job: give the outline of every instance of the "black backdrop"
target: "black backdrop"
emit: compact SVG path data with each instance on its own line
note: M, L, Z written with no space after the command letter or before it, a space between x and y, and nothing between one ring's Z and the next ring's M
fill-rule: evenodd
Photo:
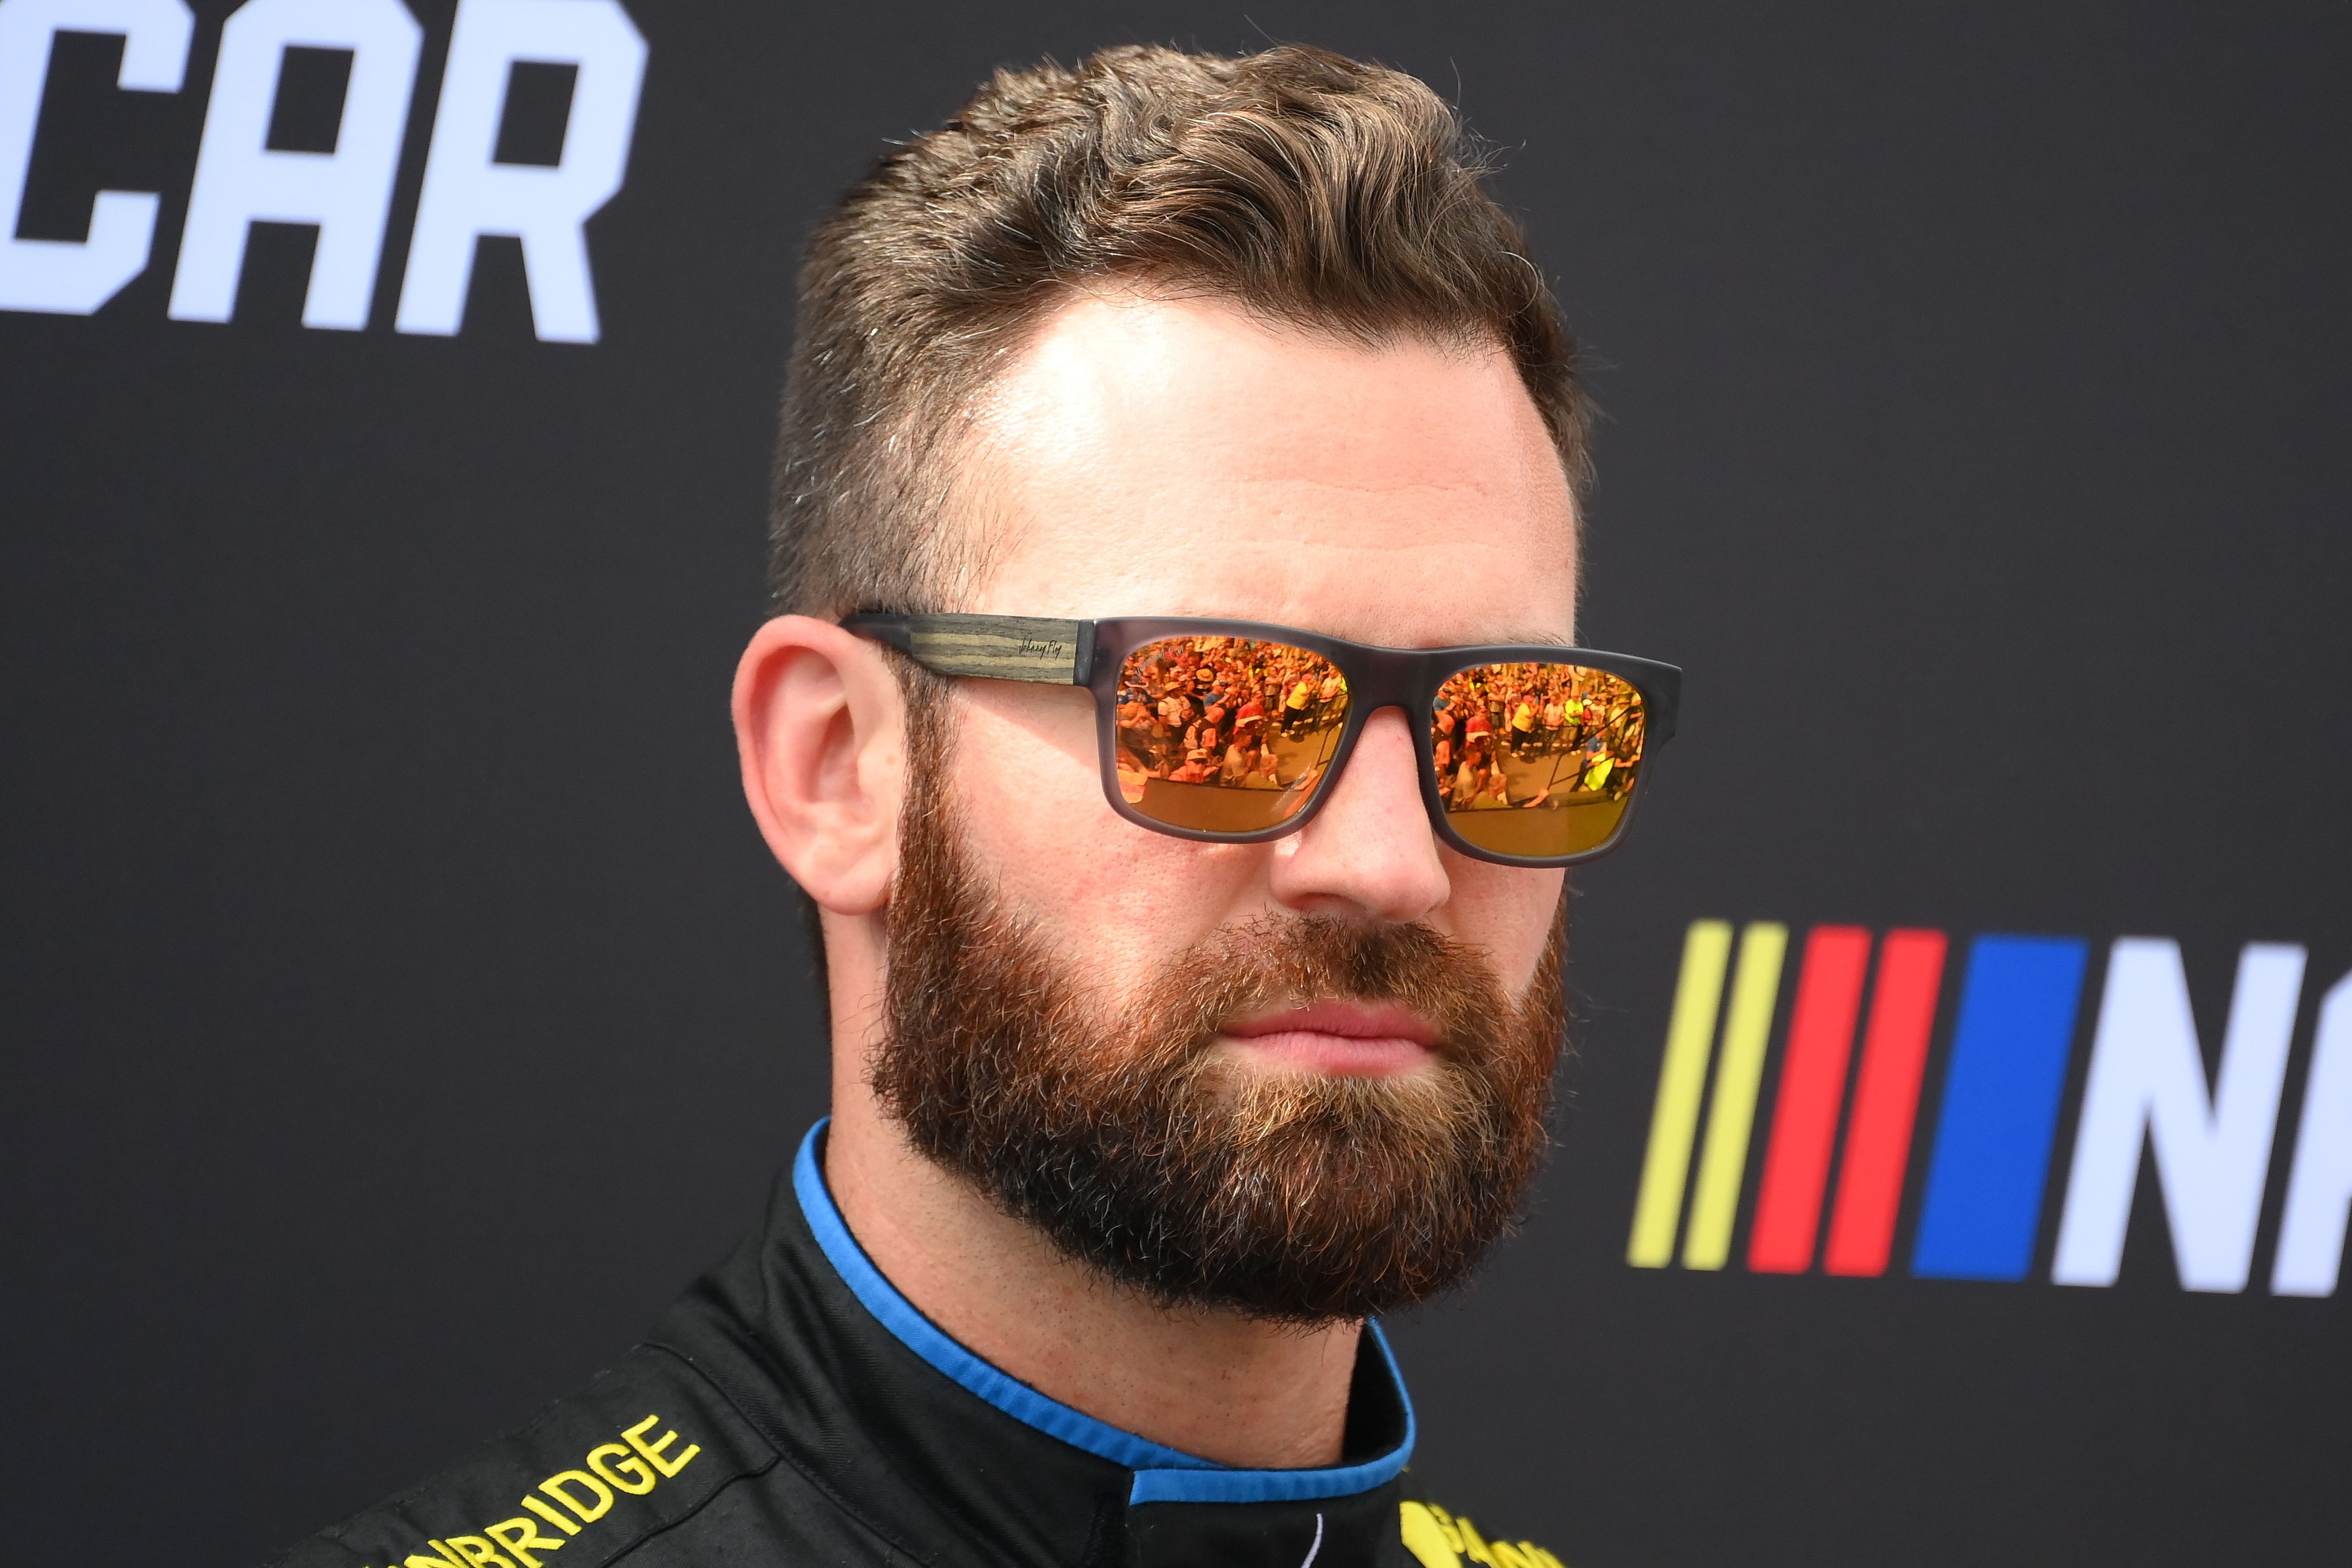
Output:
M1454 95L1509 158L1504 180L1592 354L1602 427L1586 639L1686 664L1686 715L1632 848L1578 880L1574 1100L1532 1225L1474 1291L1398 1326L1437 1494L1586 1568L1726 1563L2341 1563L2349 1542L2347 1305L2266 1289L2316 997L2352 963L2347 815L2347 120L2352 29L2341 7L1207 5L630 6L651 50L626 186L590 227L602 342L537 342L517 247L487 242L459 335L400 336L391 320L452 5L424 0L425 62L369 330L300 327L308 234L258 230L231 324L167 320L170 279L224 14L203 0L182 93L114 92L114 41L67 37L54 58L20 234L77 239L100 187L163 194L152 264L94 317L0 312L0 1320L6 1323L0 1479L16 1562L247 1562L415 1475L591 1373L742 1227L823 1098L824 1047L788 894L739 802L723 700L733 658L758 615L764 471L799 237L886 139L939 121L991 66L1140 38L1228 49L1297 37L1402 65ZM2103 1290L2048 1282L2079 1049L2033 1277L1997 1285L1884 1279L1629 1268L1624 1249L1684 926L1698 917L2077 933L2099 954L2117 934L2179 938L2210 1058L2242 943L2292 940L2312 951L2252 1287L2234 1296L2180 1289L2153 1174L2142 1173L2120 1281ZM1901 1236L1912 1234L1939 1068L1933 1064Z

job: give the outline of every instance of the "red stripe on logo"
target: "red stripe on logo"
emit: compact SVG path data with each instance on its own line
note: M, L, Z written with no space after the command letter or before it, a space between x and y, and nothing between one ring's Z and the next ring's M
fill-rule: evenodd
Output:
M1891 931L1883 944L1865 1042L1843 1153L1837 1197L1824 1258L1824 1269L1833 1275L1874 1277L1885 1272L1901 1199L1920 1088L1947 952L1945 933L1925 930Z
M1756 1272L1797 1273L1810 1268L1871 946L1871 933L1864 928L1822 926L1809 933L1792 1014L1748 1256L1749 1269Z

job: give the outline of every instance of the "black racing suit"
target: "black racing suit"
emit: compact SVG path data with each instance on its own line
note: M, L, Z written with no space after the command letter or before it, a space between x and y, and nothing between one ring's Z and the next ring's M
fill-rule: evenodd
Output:
M580 1391L428 1479L292 1548L276 1568L675 1568L678 1565L929 1564L1047 1568L1401 1568L1475 1562L1499 1568L1558 1568L1558 1559L1528 1543L1486 1542L1470 1522L1412 1494L1402 1469L1414 1440L1412 1408L1377 1326L1361 1338L1339 1466L1319 1470L1236 1470L1169 1449L1052 1401L973 1355L918 1313L866 1258L835 1209L821 1172L821 1123L776 1191L764 1226L667 1312L646 1341Z

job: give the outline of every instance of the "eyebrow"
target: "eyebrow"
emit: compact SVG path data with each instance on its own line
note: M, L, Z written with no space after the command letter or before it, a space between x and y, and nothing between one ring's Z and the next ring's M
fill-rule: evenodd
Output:
M1504 635L1454 637L1447 640L1406 645L1393 645L1368 642L1316 626L1295 623L1263 622L1259 623L1360 643L1368 647L1396 647L1402 651L1423 652L1447 648L1521 646L1568 648L1583 647L1574 638L1552 630L1523 631L1514 630ZM1256 621L1257 617L1223 616L1205 611L1188 609L1159 615L1110 615L1086 618L1093 622L1129 619L1182 619Z
M1483 638L1475 643L1445 643L1432 646L1438 647L1486 646L1532 646L1567 648L1580 646L1574 639L1549 631L1525 632L1491 638Z

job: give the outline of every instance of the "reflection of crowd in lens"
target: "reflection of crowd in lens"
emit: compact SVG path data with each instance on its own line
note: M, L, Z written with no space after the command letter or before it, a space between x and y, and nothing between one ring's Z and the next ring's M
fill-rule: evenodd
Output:
M1127 798L1139 800L1146 780L1305 793L1312 787L1347 716L1349 695L1339 668L1315 654L1284 645L1223 637L1169 639L1139 649L1127 659L1118 696L1118 768ZM1620 801L1632 790L1643 750L1643 724L1636 692L1618 678L1580 666L1507 663L1463 671L1446 681L1437 699L1431 739L1435 769L1450 811L1568 805L1580 800Z
M1445 681L1436 700L1432 733L1433 759L1451 811L1562 805L1582 799L1622 800L1633 788L1642 753L1644 726L1636 692L1617 677L1583 667L1549 664L1505 664L1463 671Z
M1129 657L1118 697L1118 770L1130 798L1136 798L1145 779L1302 793L1310 786L1348 710L1346 683L1334 665L1302 649L1244 639L1213 637L1161 641Z

